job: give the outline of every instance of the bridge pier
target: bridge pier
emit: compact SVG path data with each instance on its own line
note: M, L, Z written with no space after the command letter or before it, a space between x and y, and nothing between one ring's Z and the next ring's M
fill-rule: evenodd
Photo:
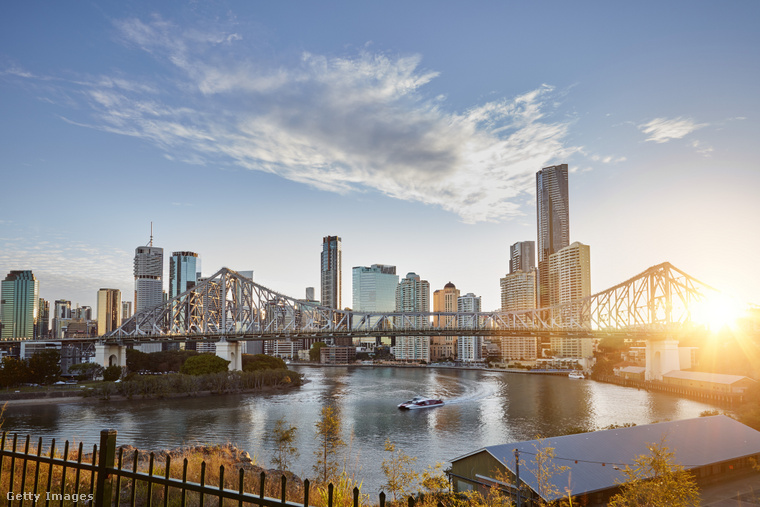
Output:
M113 344L95 344L95 362L105 367L113 366L114 365L122 367L126 367L126 346Z
M238 371L242 370L242 342L237 341L233 342L228 342L223 338L218 342L216 344L216 355L231 362L228 366L230 371Z
M673 371L680 371L680 361L678 347L679 341L667 339L665 340L647 340L646 345L646 363L645 380L654 380L661 381L663 374Z

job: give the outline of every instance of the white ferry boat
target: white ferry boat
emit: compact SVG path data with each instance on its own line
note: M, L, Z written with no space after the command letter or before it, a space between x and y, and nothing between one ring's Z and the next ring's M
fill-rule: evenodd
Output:
M427 398L421 396L417 396L410 400L405 402L398 405L398 409L407 409L411 410L414 409L431 408L444 405L443 401L439 399L435 399Z

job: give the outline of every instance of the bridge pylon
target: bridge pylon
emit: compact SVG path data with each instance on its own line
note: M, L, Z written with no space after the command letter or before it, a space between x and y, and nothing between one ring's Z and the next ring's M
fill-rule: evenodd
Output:
M223 338L218 342L216 344L216 355L226 360L230 361L228 368L231 371L238 371L242 370L242 346L244 342L235 341L230 343Z
M104 367L114 366L126 367L126 346L117 344L99 343L95 343L95 362Z

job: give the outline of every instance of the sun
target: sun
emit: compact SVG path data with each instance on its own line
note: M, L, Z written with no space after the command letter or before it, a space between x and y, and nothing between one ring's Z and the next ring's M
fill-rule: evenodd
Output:
M707 327L712 331L717 331L723 329L724 327L735 328L738 319L741 315L741 308L737 301L725 295L719 293L712 295L705 300L696 304L692 312L692 318L694 322Z

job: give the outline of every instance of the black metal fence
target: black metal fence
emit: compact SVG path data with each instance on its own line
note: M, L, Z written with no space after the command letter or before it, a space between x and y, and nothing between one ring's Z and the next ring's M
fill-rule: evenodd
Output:
M168 454L164 463L157 463L154 454L150 453L147 473L138 470L139 451L134 451L134 456L125 455L123 448L116 448L116 430L102 430L99 446L94 444L91 454L86 454L81 442L77 449L71 449L67 440L61 454L56 448L56 442L52 440L48 453L44 456L42 437L33 448L28 435L20 442L16 433L10 439L7 432L3 432L0 444L0 489L9 507L40 506L50 507L79 506L86 505L99 507L115 505L146 506L160 505L212 507L236 504L241 507L245 504L263 507L306 507L310 505L310 482L303 480L301 504L286 500L288 485L285 474L280 479L280 498L265 497L266 473L260 472L258 492L245 491L246 476L243 467L237 471L236 489L225 488L225 467L220 465L217 484L207 484L208 472L205 460L201 462L199 482L188 481L188 458L183 459L181 480L170 476L171 458ZM338 491L330 484L320 494L327 493L320 503L329 507L336 506ZM348 503L356 507L362 504L359 488L354 488ZM379 506L385 507L387 497L382 491L379 495ZM409 497L406 504L410 507L415 506L415 498ZM445 507L439 501L437 507Z

